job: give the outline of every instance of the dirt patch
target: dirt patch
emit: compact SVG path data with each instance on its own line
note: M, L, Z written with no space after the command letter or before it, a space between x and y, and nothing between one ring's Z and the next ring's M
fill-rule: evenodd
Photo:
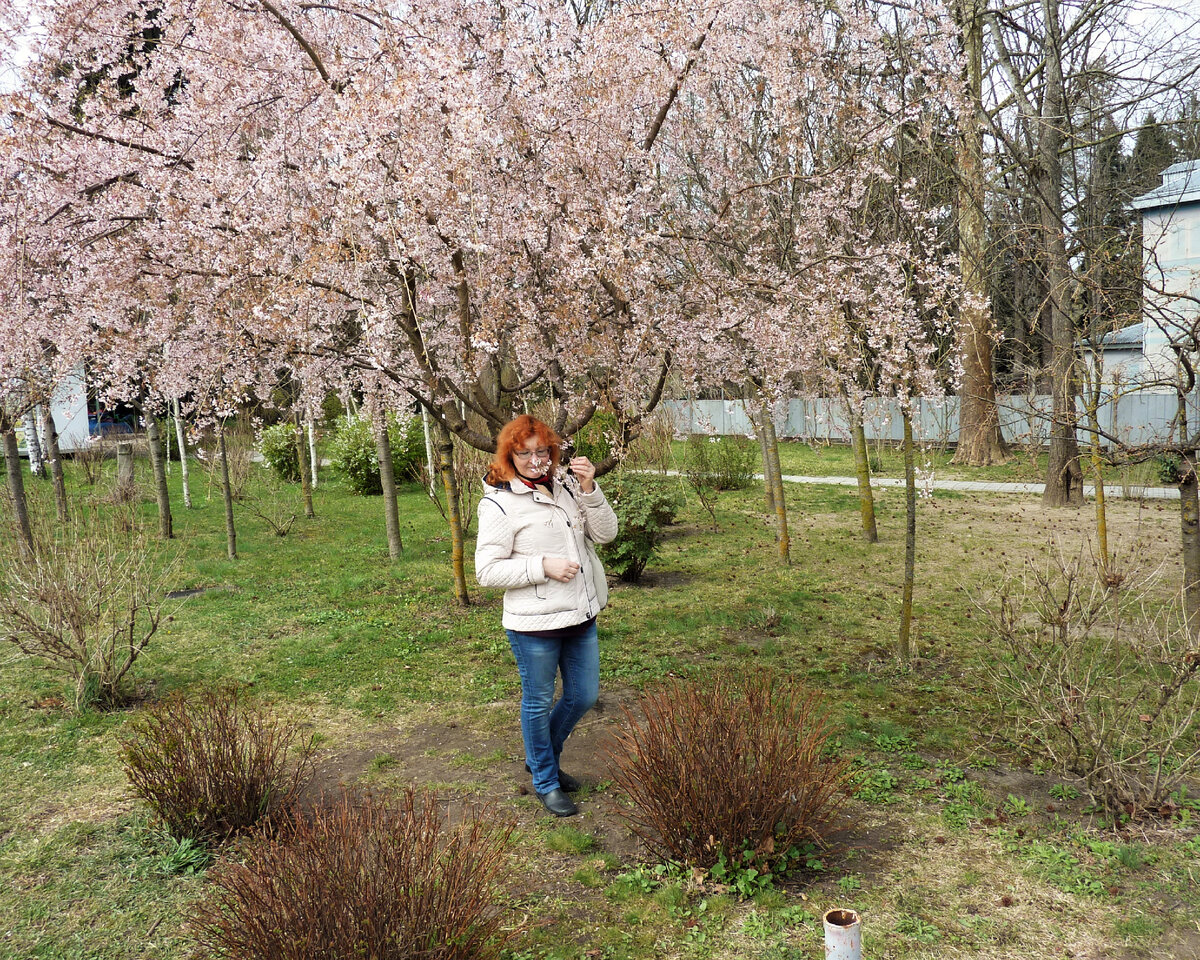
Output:
M313 783L305 795L305 803L315 803L348 787L413 785L434 789L440 796L500 806L523 829L548 818L532 791L529 774L525 770L517 703L512 704L512 724L506 731L485 731L460 721L428 722L405 729L395 725L380 726L355 737L353 744L319 754ZM596 837L599 852L609 853L625 861L637 854L639 843L615 812L612 796L608 793L607 768L603 747L609 728L621 717L619 702L607 693L599 706L582 721L568 741L562 766L585 786L579 797L580 815L567 823Z

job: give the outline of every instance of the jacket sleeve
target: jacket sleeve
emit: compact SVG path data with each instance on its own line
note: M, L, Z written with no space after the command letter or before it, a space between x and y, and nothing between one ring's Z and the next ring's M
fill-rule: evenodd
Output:
M587 536L594 544L605 544L611 542L618 534L618 518L597 484L591 493L580 493L578 500L583 515L584 529Z
M486 497L480 500L478 507L478 531L475 555L475 565L476 577L481 586L507 588L547 582L541 556L513 557L514 530L511 522L501 506L492 499Z

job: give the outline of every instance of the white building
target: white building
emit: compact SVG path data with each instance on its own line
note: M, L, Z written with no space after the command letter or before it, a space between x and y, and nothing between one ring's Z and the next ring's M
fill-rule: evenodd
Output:
M64 453L74 452L87 446L90 435L97 432L95 412L88 409L88 398L83 369L81 368L57 385L51 398L51 409L58 437L59 449ZM25 440L25 426L28 421L18 420L16 427L19 452L24 456L28 455ZM33 420L40 435L42 429L40 405Z
M1129 389L1172 390L1176 381L1177 359L1171 343L1194 348L1200 336L1200 159L1173 164L1162 173L1162 185L1132 201L1131 207L1141 213L1144 283L1142 321L1102 337L1106 383L1116 381Z

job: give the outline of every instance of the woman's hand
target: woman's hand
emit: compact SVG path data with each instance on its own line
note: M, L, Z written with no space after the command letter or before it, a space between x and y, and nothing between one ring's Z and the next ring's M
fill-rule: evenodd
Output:
M546 556L543 559L543 568L547 577L556 581L565 583L571 581L579 571L580 565L566 558Z
M569 467L576 478L579 482L581 490L586 494L591 493L595 488L594 480L596 471L594 464L585 456L575 456L569 462Z

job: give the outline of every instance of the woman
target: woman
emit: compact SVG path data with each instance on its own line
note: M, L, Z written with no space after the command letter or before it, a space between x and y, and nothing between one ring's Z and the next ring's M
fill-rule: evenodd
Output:
M525 414L502 427L478 509L478 532L475 562L477 580L484 587L505 587L503 623L519 669L522 687L521 722L527 768L532 775L534 789L546 810L562 818L579 812L568 794L578 789L580 783L559 768L559 756L569 734L598 698L599 665L596 617L607 601L607 588L593 545L609 542L617 534L617 518L595 481L595 467L587 457L573 457L568 464L572 475L556 480L562 442L546 424ZM556 674L562 672L563 696L553 704Z

